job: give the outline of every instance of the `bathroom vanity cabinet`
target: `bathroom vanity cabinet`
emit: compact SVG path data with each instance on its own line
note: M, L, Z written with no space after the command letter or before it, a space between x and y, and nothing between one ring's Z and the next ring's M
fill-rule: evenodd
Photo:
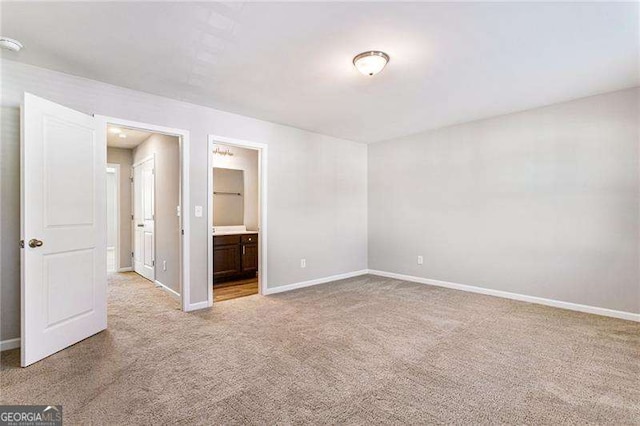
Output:
M214 235L213 242L213 269L214 283L251 278L255 277L258 271L258 233L242 233L244 234L222 235Z

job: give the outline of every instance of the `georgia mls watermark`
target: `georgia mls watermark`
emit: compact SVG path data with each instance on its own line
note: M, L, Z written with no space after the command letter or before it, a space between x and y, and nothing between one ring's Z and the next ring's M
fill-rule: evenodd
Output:
M62 425L62 405L12 405L0 405L0 426L58 426Z

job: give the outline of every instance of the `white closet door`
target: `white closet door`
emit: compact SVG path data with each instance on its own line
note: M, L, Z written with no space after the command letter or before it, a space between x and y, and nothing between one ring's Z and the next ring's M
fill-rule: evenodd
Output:
M152 281L155 279L155 214L154 209L155 165L154 158L152 157L134 165L134 263L134 268L135 272Z

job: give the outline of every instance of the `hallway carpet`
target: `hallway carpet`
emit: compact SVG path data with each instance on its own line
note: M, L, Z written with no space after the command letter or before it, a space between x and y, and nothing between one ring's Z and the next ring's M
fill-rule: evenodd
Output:
M180 311L176 301L145 280L131 273L111 275L109 285L109 329L27 368L19 368L19 349L2 353L0 400L2 404L62 404L66 424L271 424L478 423L541 424L581 423L624 424L640 423L640 324L636 323L385 278L364 276L266 297L256 295L220 303L212 309L188 314Z

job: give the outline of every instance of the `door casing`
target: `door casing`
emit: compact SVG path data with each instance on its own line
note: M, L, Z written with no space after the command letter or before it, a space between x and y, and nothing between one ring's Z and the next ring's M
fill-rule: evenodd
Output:
M207 230L208 234L208 306L213 306L213 207L213 152L215 144L221 144L254 150L258 150L258 173L259 177L258 194L259 199L258 230L259 237L258 260L258 286L260 295L265 295L268 287L267 250L268 245L267 224L267 188L268 148L266 144L210 134L208 138L208 206L207 210L208 226Z
M189 159L190 147L190 132L186 130L162 126L101 115L94 116L99 120L106 134L107 126L111 125L179 137L180 167L180 222L181 226L180 267L180 287L181 309L186 312L208 307L207 301L192 303L190 299L191 289L191 280L190 267L191 263L190 246L190 231L191 227L190 214L190 163Z

